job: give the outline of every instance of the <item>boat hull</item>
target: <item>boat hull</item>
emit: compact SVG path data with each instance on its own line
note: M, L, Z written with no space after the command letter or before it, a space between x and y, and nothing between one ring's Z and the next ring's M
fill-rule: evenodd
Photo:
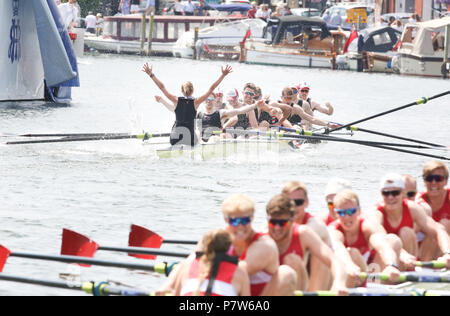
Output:
M316 68L332 68L332 62L330 56L309 55L298 53L294 50L290 51L278 51L274 49L261 50L259 49L247 49L246 54L246 58L245 63L252 64L274 65L285 66L303 67Z

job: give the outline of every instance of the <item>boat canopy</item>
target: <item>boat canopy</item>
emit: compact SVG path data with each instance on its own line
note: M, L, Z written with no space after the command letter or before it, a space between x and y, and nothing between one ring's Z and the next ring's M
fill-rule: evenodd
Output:
M291 33L295 37L302 33L306 33L309 35L316 33L320 33L320 41L327 37L332 36L328 29L326 23L322 18L314 17L309 17L295 16L291 16L287 16L277 17L269 19L266 29L265 34L270 31L272 35L272 40L271 44L277 44L281 42L286 37L287 33Z
M416 24L417 29L417 33L413 41L413 48L411 53L422 56L425 55L434 55L436 50L443 49L443 42L445 37L446 27L450 27L450 17L443 17L445 18L430 20L431 21L421 22ZM416 25L407 24L404 31L402 38L405 36L405 32L409 32L408 27L414 26ZM433 42L441 43L436 46Z
M401 32L388 26L378 26L362 30L358 33L360 34L359 41L362 41L362 43L358 43L358 47L360 51L364 51L384 53L385 52L391 51L401 36Z
M247 13L251 8L252 7L248 4L207 4L205 8L207 10L213 10L229 12L240 12Z

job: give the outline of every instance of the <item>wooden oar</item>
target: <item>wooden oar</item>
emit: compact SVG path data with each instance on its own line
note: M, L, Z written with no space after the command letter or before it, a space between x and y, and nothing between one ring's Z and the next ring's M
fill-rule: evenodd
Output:
M180 257L184 258L190 255L187 253L170 252L140 247L121 247L101 246L91 239L83 235L68 229L63 228L61 254L65 255L87 257L94 257L97 250L120 252L124 252L132 256L140 255L139 258L154 260L157 255L163 256Z
M68 137L57 139L36 140L22 141L17 141L7 142L6 145L13 145L32 144L55 143L73 142L90 141L112 140L131 139L138 139L147 140L152 138L161 137L166 137L170 136L170 133L159 133L155 134L147 133L142 134L129 135L106 135L86 137Z
M442 97L446 95L450 94L450 90L447 91L428 98L424 97L418 100L399 107L386 111L367 117L347 124L341 126L333 129L329 130L329 134L330 133L343 129L347 129L346 128L378 117L388 114L407 108L415 105L424 104L431 100Z
M410 282L433 283L450 283L450 275L435 274L416 272L404 272L406 273L401 273L399 277L398 282L404 282L408 281ZM387 274L377 273L370 274L366 273L361 273L361 279L364 280L369 279L385 281L389 281L389 277Z
M69 256L61 255L63 256L47 255L34 253L12 252L4 246L0 245L0 272L2 271L8 257L16 257L37 260L53 261L67 263L73 263L85 265L91 265L109 267L125 268L146 271L150 271L168 275L176 263L169 264L165 262L152 265L133 263L128 263L95 259L73 256Z
M154 295L154 292L146 292L134 289L114 287L107 282L87 282L79 283L71 282L55 281L40 279L9 275L0 273L0 281L6 281L22 283L49 287L79 291L83 291L88 294L91 294L95 296L107 296L111 295L122 296L150 296Z

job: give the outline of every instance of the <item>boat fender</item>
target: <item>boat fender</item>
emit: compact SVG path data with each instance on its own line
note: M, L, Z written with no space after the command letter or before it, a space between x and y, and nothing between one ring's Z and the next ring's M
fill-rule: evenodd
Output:
M69 36L72 41L75 41L77 38L77 34L72 32L69 32Z

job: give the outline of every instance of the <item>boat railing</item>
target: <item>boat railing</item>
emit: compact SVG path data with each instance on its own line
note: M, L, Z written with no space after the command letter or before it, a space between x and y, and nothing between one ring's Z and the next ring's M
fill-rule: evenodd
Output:
M240 17L220 17L198 16L154 16L153 23L153 31L152 42L175 42L184 32L211 26L218 22L233 21L243 19ZM137 41L141 39L142 29L142 15L129 15L127 16L109 16L104 18L104 26L103 37L116 40L129 41ZM146 17L146 23L149 23L151 17Z

